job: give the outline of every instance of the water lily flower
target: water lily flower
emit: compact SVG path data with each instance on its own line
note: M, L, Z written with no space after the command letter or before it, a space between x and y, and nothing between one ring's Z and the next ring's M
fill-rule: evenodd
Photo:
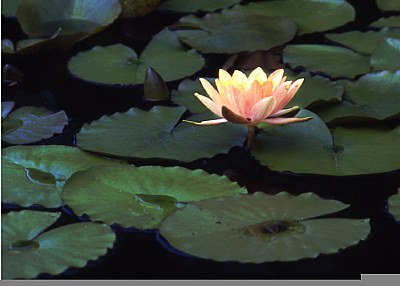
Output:
M303 78L293 81L286 81L283 68L275 71L268 77L262 68L258 67L250 73L248 77L239 70L235 70L232 76L226 71L222 69L219 70L219 78L215 80L217 91L206 79L200 78L200 82L207 93L209 97L204 96L197 93L195 95L208 109L221 118L199 122L185 121L198 125L214 125L229 122L246 125L249 131L248 142L249 149L254 139L255 126L261 122L280 125L305 121L310 119L310 117L302 118L289 118L281 116L300 108L297 106L285 109L284 108L294 96L302 84L304 80Z

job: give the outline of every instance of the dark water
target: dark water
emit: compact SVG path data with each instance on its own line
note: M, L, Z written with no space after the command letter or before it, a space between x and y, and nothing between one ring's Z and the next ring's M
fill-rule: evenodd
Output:
M281 191L286 191L296 194L306 192L314 192L325 198L335 199L351 205L349 209L342 211L339 216L355 218L370 218L372 231L368 239L335 254L321 255L315 259L304 259L293 262L278 262L258 264L243 264L232 262L221 263L183 255L175 252L159 237L157 232L142 232L114 227L117 235L117 241L114 248L104 257L82 269L71 269L60 275L53 277L44 275L38 278L51 279L360 279L360 274L375 273L400 273L400 226L387 212L387 198L396 192L400 184L400 171L380 175L347 177L311 176L303 176L273 172L260 166L243 148L235 147L229 154L219 155L211 159L197 161L181 165L192 169L202 168L211 173L224 174L248 188L249 192L262 191L272 194ZM2 85L2 101L11 100L16 101L16 107L28 105L43 106L53 111L66 110L70 122L62 134L34 144L51 144L74 145L75 135L83 124L99 118L103 115L127 110L134 106L146 109L152 108L153 104L142 100L142 86L128 87L124 88L92 85L73 78L68 72L66 66L70 57L80 51L89 49L96 45L107 45L119 42L134 48L139 54L151 37L164 27L178 20L180 15L156 13L143 18L126 20L119 20L106 30L78 44L68 52L55 51L38 53L31 57L15 60L3 59L3 64L10 63L19 68L25 75L23 82L12 88ZM383 16L388 16L392 14L378 11L373 1L350 1L357 10L357 20L332 32L343 32L355 29L364 30L369 23ZM200 72L192 77L215 75L217 71L224 63L228 56L211 54L206 56L206 67ZM16 21L3 18L2 37L17 40L24 37ZM294 43L303 43L326 42L320 33L297 38ZM64 208L63 214L57 226L78 221L77 217ZM151 163L165 166L176 165L176 162L157 161ZM19 209L8 206L3 206L2 213ZM179 81L169 83L170 89L176 88ZM143 165L149 163L141 161L135 165ZM173 106L170 101L162 104ZM3 143L3 149L8 144Z

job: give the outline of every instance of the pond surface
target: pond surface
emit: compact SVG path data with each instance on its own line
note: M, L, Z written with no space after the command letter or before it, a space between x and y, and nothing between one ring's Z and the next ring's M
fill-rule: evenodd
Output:
M104 256L81 269L73 268L55 276L42 275L37 278L50 279L360 279L360 274L371 274L400 273L400 225L387 210L387 201L390 196L397 193L400 183L400 170L379 174L350 176L302 175L286 172L277 172L260 165L244 148L236 146L226 154L220 154L208 159L201 159L186 163L174 161L129 159L136 166L154 165L165 166L181 166L191 169L203 169L210 173L225 175L247 189L249 193L262 192L273 194L285 191L295 195L312 192L326 199L333 199L352 206L334 216L357 219L370 218L371 232L366 240L333 254L323 254L316 257L287 262L268 262L259 264L230 262L218 262L187 255L174 249L160 236L158 231L143 231L113 226L116 236L114 247ZM183 14L156 11L142 18L119 19L101 32L74 45L72 49L65 51L55 50L41 51L29 56L15 59L3 58L3 64L12 64L25 74L23 80L14 86L2 85L2 101L15 101L15 107L30 106L44 107L52 111L65 110L69 121L62 133L28 145L61 145L76 146L76 135L84 124L98 119L102 116L126 111L134 106L148 111L153 105L176 106L172 101L152 102L143 99L143 85L123 87L89 83L70 74L67 67L69 59L79 52L88 50L97 45L103 46L121 43L132 48L139 54L146 46L153 36L165 27L176 23ZM349 1L355 8L357 13L355 21L330 31L335 34L355 30L366 30L370 23L384 16L400 15L398 12L381 12L372 1L354 1ZM215 76L231 55L210 53L204 54L206 66L189 79ZM17 41L25 37L16 19L3 18L2 37ZM65 206L51 211L62 210L61 217L52 228L88 219L77 217L69 207ZM310 44L327 42L322 33L313 33L295 37L289 44ZM2 213L21 210L18 206L2 203ZM398 117L385 122L390 128L399 125ZM181 80L168 82L169 90L177 89ZM46 210L38 205L26 208L33 210ZM12 145L3 141L3 149ZM370 126L380 125L371 121ZM400 90L394 90L398 95Z

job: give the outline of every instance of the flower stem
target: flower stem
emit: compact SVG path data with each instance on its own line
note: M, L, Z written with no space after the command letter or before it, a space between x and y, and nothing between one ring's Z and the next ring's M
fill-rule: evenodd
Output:
M251 149L253 146L254 141L255 137L255 133L256 127L253 125L247 125L248 131L246 147L247 149Z

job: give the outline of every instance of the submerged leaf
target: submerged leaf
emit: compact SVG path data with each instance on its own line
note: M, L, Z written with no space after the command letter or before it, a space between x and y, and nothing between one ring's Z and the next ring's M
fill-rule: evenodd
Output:
M19 212L12 212L2 216L2 279L30 279L45 273L53 275L57 275L71 267L77 267L81 268L85 266L89 260L96 260L101 256L106 254L108 249L112 247L116 237L112 230L106 225L94 223L76 223L63 226L48 231L44 231L56 221L61 213L52 213L23 210Z
M389 197L388 202L388 209L389 211L394 217L397 221L400 221L400 194L398 193Z
M203 258L219 261L237 261L243 263L259 263L275 261L292 261L304 258L314 258L321 254L335 253L342 249L356 244L367 237L370 231L368 219L351 220L347 219L311 219L315 217L341 210L347 206L337 201L324 200L311 193L307 193L297 196L293 196L283 192L273 196L258 192L251 195L239 195L232 197L217 198L191 203L180 209L164 220L160 228L160 233L168 242L172 246L180 251Z
M158 10L171 11L184 13L187 12L191 12L193 13L199 11L205 11L210 12L214 11L218 9L226 8L240 2L240 0L193 0L189 1L185 0L169 0L162 2L158 8Z
M227 11L220 13L212 13L206 14L203 18L199 18L192 15L182 17L176 27L181 29L175 32L183 42L196 49L204 53L232 53L248 51L267 50L271 48L285 44L292 39L295 35L297 27L290 19L282 17L271 17Z
M157 106L148 111L133 108L124 113L116 113L110 116L104 116L98 120L83 126L77 137L77 144L81 149L122 157L150 159L151 158L162 158L189 162L198 159L211 157L220 153L228 152L232 147L243 144L246 136L246 128L242 126L236 126L231 124L201 127L179 121L186 109L182 107L171 107ZM207 112L203 117L210 116Z
M121 4L122 8L121 17L140 17L149 14L154 11L161 0L119 0Z
M70 72L81 79L97 83L112 84L140 84L144 83L146 72L149 67L157 71L165 81L173 81L193 74L202 68L204 64L204 59L194 50L186 50L175 35L166 28L153 37L153 38L138 58L134 50L121 44L117 44L105 47L97 46L89 51L82 52L75 56L69 61L68 66Z
M77 215L87 214L93 220L98 220L110 224L118 224L124 227L135 227L141 229L150 229L157 228L162 220L177 209L177 203L181 203L221 196L228 196L240 193L248 193L245 189L239 187L236 183L232 182L225 176L211 175L202 170L190 170L179 167L166 167L148 166L142 167L122 166L118 167L106 166L98 166L83 172L78 172L69 179L65 185L62 193L63 201L72 208Z
M75 172L89 168L96 165L104 165L117 164L117 162L97 157L82 151L78 148L72 147L52 145L46 146L15 146L2 149L2 202L5 203L15 204L24 207L36 204L49 208L54 208L62 205L60 194L62 188L66 180Z
M249 5L236 5L233 10L235 11L244 12L254 15L273 16L284 16L293 20L298 25L298 33L301 34L323 31L335 28L354 20L355 16L355 10L346 0L326 0L322 1L318 0L280 0L278 1L267 1L252 3L247 4Z

